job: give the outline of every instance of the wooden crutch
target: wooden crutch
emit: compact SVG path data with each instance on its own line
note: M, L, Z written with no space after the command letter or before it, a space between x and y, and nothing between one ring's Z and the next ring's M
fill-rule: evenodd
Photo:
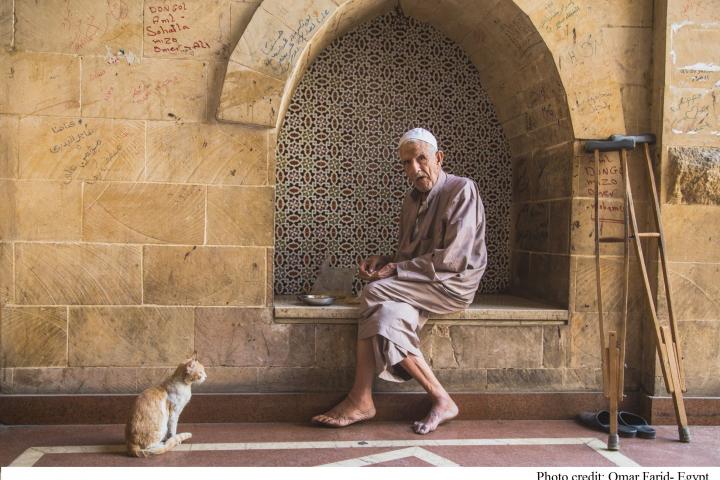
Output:
M595 241L595 262L598 318L603 384L603 393L609 400L610 427L607 445L609 450L619 450L618 415L619 406L623 399L627 314L629 287L629 253L628 230L629 224L627 195L624 195L624 227L622 237L610 237L602 236L602 225L600 215L600 180L600 152L624 152L635 147L631 140L622 140L614 141L604 140L585 142L585 152L594 152L595 166L594 193L595 205L594 209L595 219L594 237ZM619 331L609 330L607 345L605 339L605 327L604 310L602 297L601 260L601 243L624 243L624 270L623 293L623 308Z
M617 433L617 422L614 397L622 402L623 377L628 294L629 268L628 240L632 239L643 279L643 285L654 328L656 344L666 388L672 395L678 426L680 442L690 442L690 437L682 392L686 390L678 329L673 310L670 284L667 268L666 249L659 206L659 199L648 145L655 143L655 136L651 134L633 136L613 135L607 140L585 142L585 150L595 152L596 174L595 208L596 216L596 278L598 285L598 305L601 335L601 352L603 352L603 382L604 392L610 399L611 433L607 448L618 447L612 435ZM612 341L607 349L604 344L602 304L599 267L600 243L624 241L625 245L624 294L623 318L617 348ZM599 155L600 151L620 151L625 191L625 234L623 239L601 237L600 232L598 183L599 185ZM639 232L637 218L632 192L627 154L637 144L642 144L653 200L653 211L657 231ZM653 238L658 240L658 249L667 300L669 327L661 326L647 271L641 238ZM612 340L614 332L610 332Z

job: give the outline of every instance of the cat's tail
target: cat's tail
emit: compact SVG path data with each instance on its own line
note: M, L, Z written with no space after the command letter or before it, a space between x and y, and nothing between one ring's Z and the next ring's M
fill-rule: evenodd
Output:
M170 438L163 443L157 444L144 449L136 444L127 444L128 455L136 457L147 457L151 455L159 455L168 452L186 440L191 438L192 434L188 432L178 434Z

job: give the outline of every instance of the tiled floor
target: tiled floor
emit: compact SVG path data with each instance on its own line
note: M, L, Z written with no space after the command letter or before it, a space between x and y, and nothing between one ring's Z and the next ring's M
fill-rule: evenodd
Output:
M165 455L144 459L131 458L124 455L123 425L54 426L24 426L0 427L0 465L37 466L317 466L330 464L352 466L568 466L720 466L720 426L691 426L692 442L688 444L678 443L676 426L659 426L656 440L621 439L621 452L608 452L605 448L606 435L588 430L572 421L453 421L429 436L418 436L411 431L408 424L399 422L371 422L337 430L302 424L260 423L232 424L181 424L179 431L193 432L193 439Z

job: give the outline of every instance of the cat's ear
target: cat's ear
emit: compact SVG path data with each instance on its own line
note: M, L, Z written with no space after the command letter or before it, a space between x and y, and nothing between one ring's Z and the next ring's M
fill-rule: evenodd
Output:
M190 360L197 361L197 351L195 350L192 355Z

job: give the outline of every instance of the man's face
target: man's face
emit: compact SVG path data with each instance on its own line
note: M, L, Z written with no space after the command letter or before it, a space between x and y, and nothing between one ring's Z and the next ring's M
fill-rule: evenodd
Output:
M433 147L428 143L423 141L411 141L405 143L400 147L399 152L400 159L407 177L417 190L421 192L427 192L431 190L437 181L441 170L443 159L443 151L433 151Z

